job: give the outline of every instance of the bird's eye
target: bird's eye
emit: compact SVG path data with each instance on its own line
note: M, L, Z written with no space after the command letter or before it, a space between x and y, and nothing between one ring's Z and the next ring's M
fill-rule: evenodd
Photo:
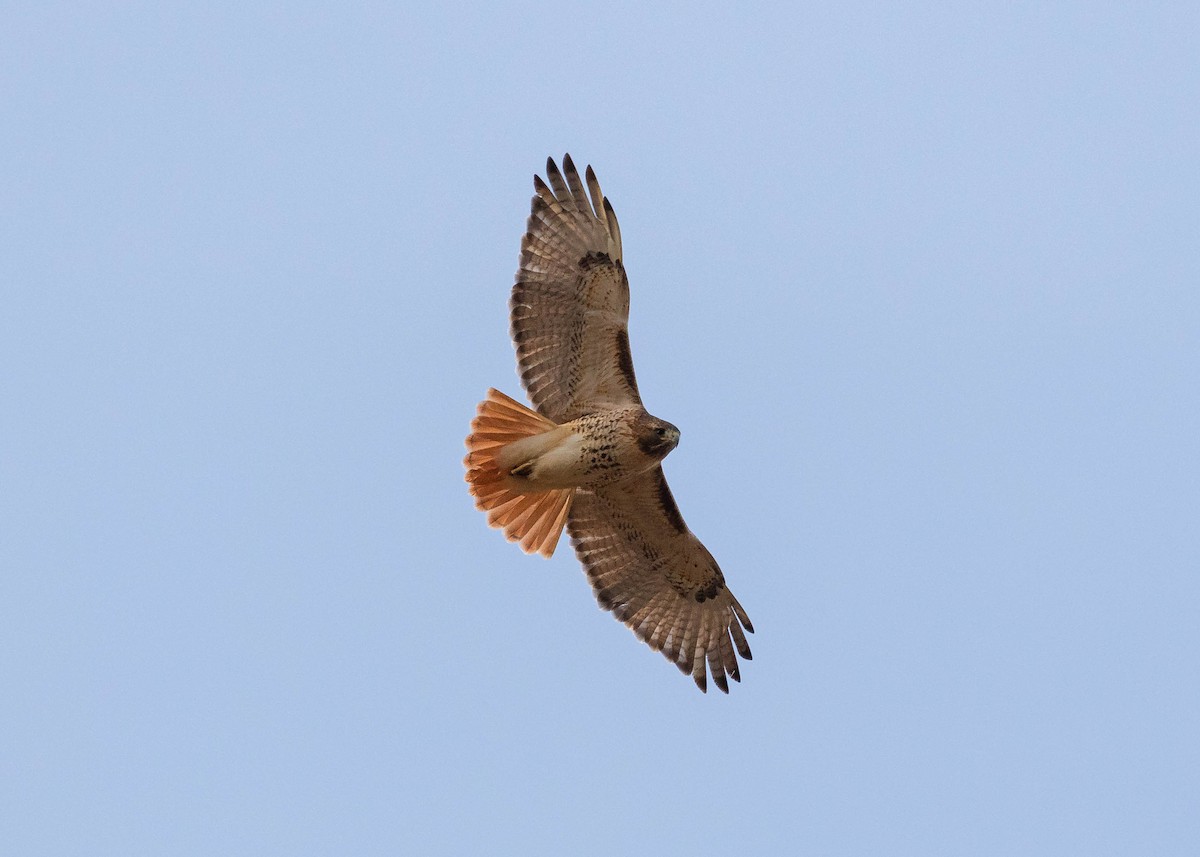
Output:
M666 433L666 429L662 427L658 427L656 430L656 434L660 437L665 437Z

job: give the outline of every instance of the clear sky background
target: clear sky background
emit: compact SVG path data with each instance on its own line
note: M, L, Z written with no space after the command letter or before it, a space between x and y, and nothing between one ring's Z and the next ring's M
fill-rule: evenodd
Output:
M1200 847L1200 159L1200 14L1195 3L458 4L454 3L12 4L0 32L0 841L11 855L605 854L1194 855ZM758 631L740 686L707 696L598 607L566 542L551 561L520 554L473 509L462 476L463 436L487 386L519 395L506 308L536 170L565 151L594 166L621 219L632 287L632 351L646 405L684 432L665 468L685 518L716 556Z

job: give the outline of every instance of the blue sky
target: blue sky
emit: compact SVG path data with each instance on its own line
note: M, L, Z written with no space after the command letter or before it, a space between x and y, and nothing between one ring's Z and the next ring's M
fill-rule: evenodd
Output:
M1194 4L487 4L248 4L38 4L8 11L0 41L0 294L0 771L0 840L19 855L575 854L1194 854L1200 842L1200 537L1200 295L1200 74L1195 55L1200 19ZM567 545L550 561L524 555L485 525L462 484L462 442L476 402L490 385L519 395L505 309L536 170L565 151L595 168L620 217L632 290L631 343L644 400L684 435L665 467L684 517L718 559L757 630L740 686L706 695L597 607Z

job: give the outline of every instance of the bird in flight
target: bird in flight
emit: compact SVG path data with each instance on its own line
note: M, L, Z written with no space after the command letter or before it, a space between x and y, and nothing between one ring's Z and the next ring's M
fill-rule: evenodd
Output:
M511 333L515 343L520 377L535 411L492 388L478 406L466 444L466 479L478 509L526 552L551 557L565 525L599 603L706 691L708 673L720 691L728 692L727 676L740 681L737 656L752 658L744 632L754 631L746 612L730 592L717 562L684 522L665 479L660 462L679 444L677 427L646 412L638 392L628 338L629 291L617 219L590 166L585 171L586 188L568 154L560 171L552 159L546 161L547 182L534 176L535 191L510 302Z

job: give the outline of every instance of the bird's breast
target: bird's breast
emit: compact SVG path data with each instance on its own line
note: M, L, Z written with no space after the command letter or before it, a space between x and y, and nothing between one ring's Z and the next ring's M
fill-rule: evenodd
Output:
M637 444L631 428L633 417L623 409L584 416L559 428L561 433L554 444L543 446L525 471L524 482L527 487L537 490L570 487L592 487L616 482L649 469L657 463L657 458L647 455Z

